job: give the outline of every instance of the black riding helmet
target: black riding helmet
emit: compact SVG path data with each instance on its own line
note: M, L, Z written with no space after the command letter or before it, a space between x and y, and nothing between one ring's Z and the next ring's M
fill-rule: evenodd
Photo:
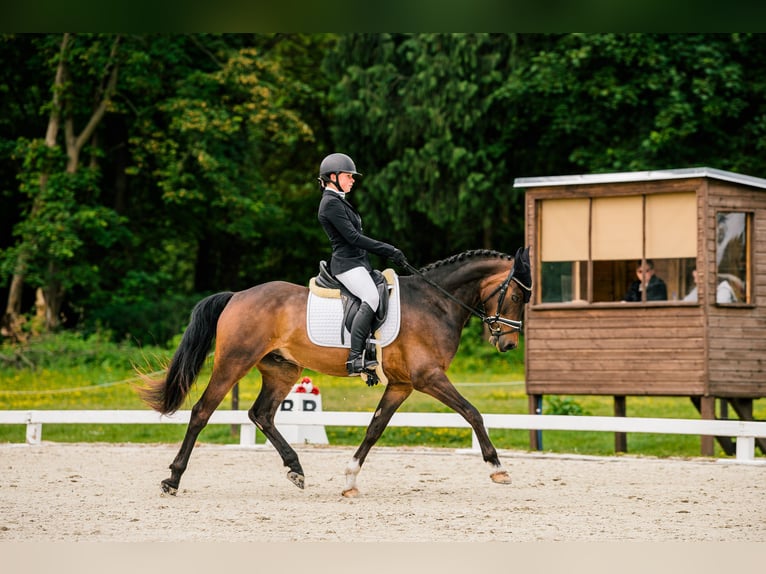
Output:
M324 187L324 183L331 182L338 186L337 177L335 181L332 181L332 175L340 173L349 173L358 177L363 175L356 171L356 167L353 161L348 155L341 153L334 153L325 157L320 164L319 175L320 186Z

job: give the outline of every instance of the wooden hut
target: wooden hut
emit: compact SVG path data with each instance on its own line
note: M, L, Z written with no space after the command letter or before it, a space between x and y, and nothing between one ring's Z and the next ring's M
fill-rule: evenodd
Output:
M615 415L626 414L626 397L644 395L691 397L704 419L716 418L716 404L733 408L741 419L752 419L753 400L766 396L766 180L705 167L685 169L515 179L514 187L526 190L526 232L536 285L525 319L526 390L530 398L530 412L539 412L543 395L609 395L615 397ZM702 454L713 455L713 437L702 437ZM726 452L733 452L731 441L722 436L718 439ZM616 436L616 449L625 451L625 436ZM627 296L631 283L638 280L637 297ZM653 264L655 280L644 269ZM664 296L656 278L663 280Z

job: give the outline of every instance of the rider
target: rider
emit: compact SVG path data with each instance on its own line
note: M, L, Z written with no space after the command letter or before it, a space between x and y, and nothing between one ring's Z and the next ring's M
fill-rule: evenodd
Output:
M324 157L319 170L319 185L323 192L318 211L318 218L331 243L332 251L330 271L347 289L361 301L359 309L353 320L350 331L350 349L346 365L348 375L358 374L368 369L375 369L377 361L364 359L366 343L379 303L379 294L371 275L372 269L368 256L368 252L388 258L401 267L406 266L407 260L400 250L391 245L371 238L363 234L361 216L348 201L346 195L352 190L356 177L362 177L350 156L340 153L334 153Z

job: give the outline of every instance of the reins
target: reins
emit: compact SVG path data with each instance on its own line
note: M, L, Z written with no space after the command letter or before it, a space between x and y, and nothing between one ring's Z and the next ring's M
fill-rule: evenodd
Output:
M484 311L475 308L458 299L439 285L431 280L422 272L407 262L405 266L406 269L422 278L425 282L436 289L449 299L458 304L470 313L480 319L483 323L487 324L493 336L499 336L503 334L497 325L498 323L507 326L516 331L520 331L522 327L522 321L514 320L499 316L506 294L511 281L516 282L519 286L528 291L532 289L524 285L514 276L514 268L511 269L507 278L486 298L482 302L483 307L495 294L499 293L498 300L497 310L495 314L491 316L487 315Z

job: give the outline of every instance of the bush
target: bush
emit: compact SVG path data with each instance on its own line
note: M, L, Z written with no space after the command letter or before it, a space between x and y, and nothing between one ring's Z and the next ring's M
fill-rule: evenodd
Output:
M109 333L111 340L117 342L129 339L138 345L154 345L165 346L187 326L192 307L203 297L199 295L170 295L157 300L142 299L131 303L121 301L107 304L92 312L90 316L86 317L81 328L85 336L97 333Z
M127 342L113 342L109 334L97 333L89 335L66 331L56 334L41 335L22 345L3 344L0 348L0 369L7 368L15 369L22 368L57 370L78 367L95 367L107 369L111 367L145 363L146 353L156 354L156 350L141 349Z
M523 377L524 367L524 343L522 336L519 340L519 348L502 354L492 345L488 341L488 335L485 331L483 323L477 317L472 317L462 332L458 352L450 368L451 370L474 374L491 372L502 373L521 373Z
M575 416L587 415L591 414L584 410L582 406L570 397L548 396L545 398L547 414L558 415L570 415Z

